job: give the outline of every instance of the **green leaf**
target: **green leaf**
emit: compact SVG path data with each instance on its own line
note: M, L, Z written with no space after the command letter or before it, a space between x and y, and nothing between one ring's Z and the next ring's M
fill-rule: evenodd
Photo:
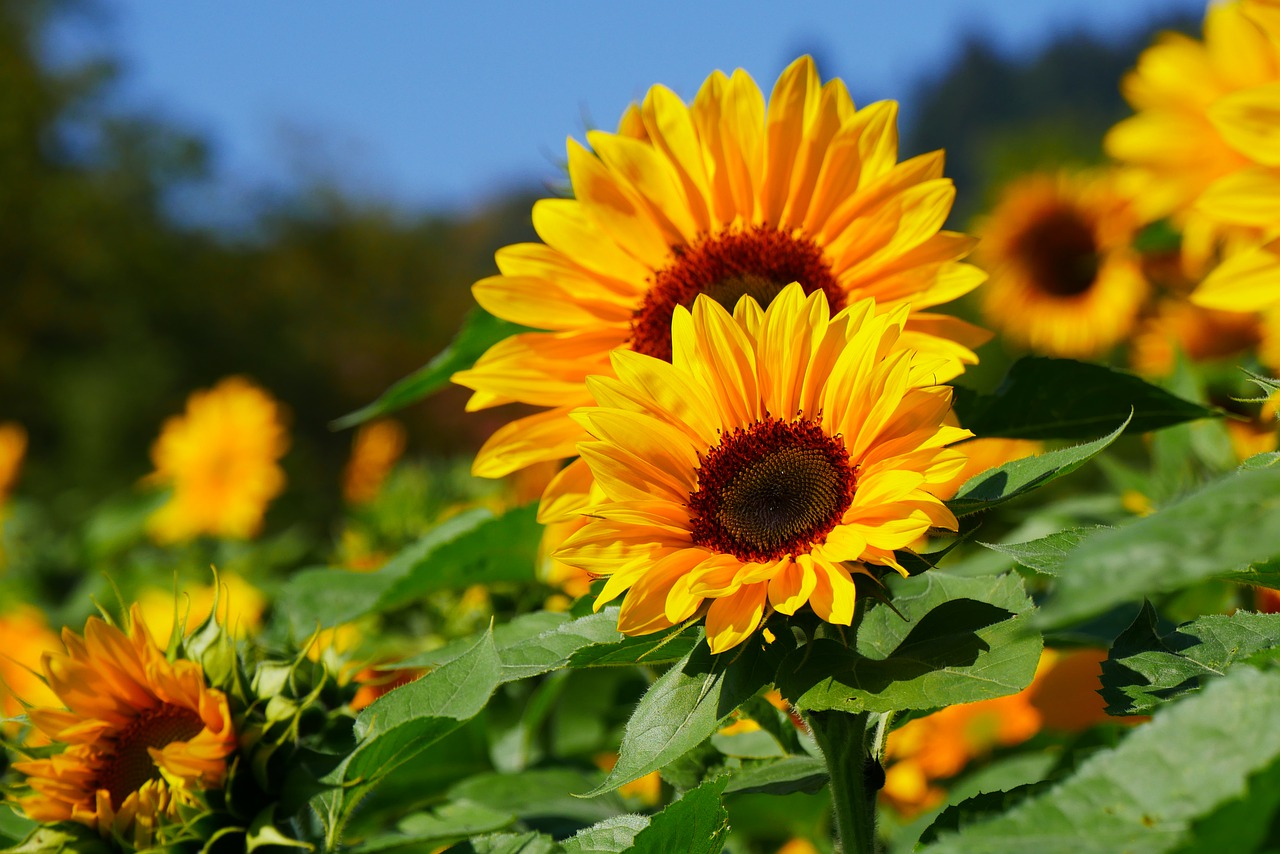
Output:
M556 854L558 847L552 838L537 832L528 832L523 834L509 833L495 834L476 838L471 841L471 850L478 854Z
M531 505L510 510L499 516L482 521L473 528L434 549L429 556L416 560L389 588L379 599L378 609L383 610L404 605L435 591L509 582L535 582L538 548L544 528L536 522L536 505Z
M38 824L19 814L6 805L0 803L0 842L13 842L24 839Z
M1147 602L1131 626L1115 640L1108 658L1102 665L1102 695L1107 702L1109 714L1145 714L1165 700L1182 693L1200 688L1206 678L1221 675L1232 665L1259 653L1280 648L1280 615L1237 612L1232 615L1210 615L1185 623L1167 634L1159 635L1156 611Z
M449 518L398 554L375 573L359 573L344 569L320 568L304 570L291 577L278 599L296 633L301 634L351 621L366 614L392 609L436 590L464 588L476 584L533 581L541 527L536 524L534 506L518 508L496 517L486 509L473 509Z
M347 813L365 790L383 777L459 727L483 708L501 680L501 665L490 633L486 633L468 653L413 682L383 696L360 713L355 724L356 745L344 763L330 775L327 782L346 785L341 813Z
M111 854L113 847L94 830L86 826L68 821L50 825L37 826L21 843L5 850L5 854Z
M1032 680L1042 647L1041 637L1027 624L1031 606L1018 575L956 577L938 571L905 579L889 578L890 601L903 617L881 603L870 608L859 627L854 650L831 639L819 639L794 651L779 668L778 687L799 709L883 712L933 708L1008 695L1024 688Z
M650 824L650 819L646 816L628 814L607 819L583 830L561 843L564 854L619 854L629 850L636 835Z
M980 543L982 546L1009 556L1019 564L1044 575L1055 576L1059 574L1063 563L1070 552L1094 532L1108 529L1107 525L1071 528L1034 540L1017 543L1000 544Z
M423 367L396 382L373 402L332 422L331 430L343 430L399 410L428 396L448 385L450 378L455 372L469 368L488 348L511 335L524 331L523 327L495 317L478 308L473 308L466 316L460 329L450 344Z
M569 768L544 768L509 774L493 773L476 775L453 786L448 793L451 799L468 801L511 813L524 820L546 818L568 819L584 824L599 821L625 812L625 805L619 797L609 793L593 798L576 797L570 793L589 787L599 779L599 772L586 772Z
M1132 731L1117 747L1093 754L1071 777L1000 816L941 837L937 843L924 849L927 854L1020 854L1031 850L1041 854L1078 854L1082 851L1172 852L1191 840L1192 822L1244 794L1252 776L1270 767L1280 755L1280 729L1274 725L1274 709L1280 706L1280 673L1240 667L1208 685L1202 692L1160 709L1153 721Z
M824 760L810 756L790 756L781 759L750 765L734 770L725 787L725 793L765 793L779 795L798 791L813 792L826 785L828 773Z
M1053 592L1037 620L1044 626L1060 626L1108 610L1112 606L1162 592L1173 591L1218 574L1236 571L1280 555L1280 469L1236 471L1154 514L1112 530L1097 532L1073 551L1065 561Z
M286 835L277 828L275 822L275 809L273 805L260 811L247 830L244 842L246 854L264 849L274 849L280 847L314 851L315 847L309 843L298 840Z
M718 854L723 848L729 830L728 815L721 801L727 778L721 777L703 783L651 818L649 825L636 835L630 851L636 854L670 854L675 851L684 854Z
M1046 484L1077 469L1112 443L1130 422L1126 420L1118 427L1100 439L1073 447L1046 452L1037 456L1013 461L975 476L965 483L954 498L947 502L947 506L958 516L968 515L998 505Z
M701 627L695 625L676 629L669 632L633 637L623 637L613 642L598 642L578 649L568 658L568 666L576 668L627 666L641 664L653 666L673 663L684 659L700 641L702 634ZM612 618L616 625L616 611Z
M1280 809L1280 759L1249 779L1243 795L1219 807L1213 812L1197 820L1188 836L1191 841L1186 846L1179 848L1177 854L1218 854L1225 851L1234 854L1246 854L1263 851L1274 852L1280 844L1280 835L1276 827L1276 817Z
M516 616L508 623L498 625L493 628L494 641L500 657L508 649L569 622L572 617L562 612L539 611ZM390 670L406 668L434 668L454 660L472 647L479 638L478 634L451 641L443 646L396 662L393 666L385 668Z
M1201 418L1220 417L1220 413L1174 395L1127 372L1080 361L1032 356L1017 360L993 395L985 395L958 387L954 408L961 424L978 436L1035 439L1082 439L1092 437L1131 416L1130 429L1136 432L1146 432Z
M399 822L394 832L373 837L350 849L351 854L374 854L378 852L404 851L408 852L421 851L470 837L499 831L515 822L515 815L468 802L449 802L430 812L411 815Z
M710 737L739 706L773 680L772 657L762 650L758 637L754 637L730 654L713 655L704 641L654 682L640 701L625 727L618 761L604 781L589 793L588 797L607 792L659 769Z

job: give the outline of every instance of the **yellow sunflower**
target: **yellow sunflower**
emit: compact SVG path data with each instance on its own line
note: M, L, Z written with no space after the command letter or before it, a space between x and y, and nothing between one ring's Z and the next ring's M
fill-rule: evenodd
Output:
M1204 307L1233 311L1253 311L1280 302L1274 278L1280 273L1280 110L1280 9L1273 0L1235 0L1208 6L1201 41L1177 33L1165 33L1140 56L1136 69L1127 76L1121 88L1137 114L1118 123L1106 137L1105 148L1125 165L1136 201L1146 218L1169 216L1183 229L1183 254L1189 268L1198 274L1215 261L1222 260L1191 298Z
M692 312L677 306L672 317L672 362L628 350L613 353L614 376L592 377L587 384L598 404L573 413L590 437L577 447L604 497L585 510L590 520L562 545L556 558L608 579L595 603L597 608L624 593L618 629L629 634L650 634L705 611L708 642L715 653L738 645L758 627L769 608L791 615L807 603L822 620L848 626L854 614L854 574L870 574L862 562L898 567L894 554L933 527L956 529L956 519L929 489L950 479L965 463L964 455L943 446L972 434L943 422L950 410L951 389L935 383L948 358L895 349L907 321L907 306L879 315L872 300L860 300L831 317L826 294L792 284L762 310L754 298L740 301L731 315L712 298L698 298Z
M1020 178L1006 187L982 229L979 259L992 275L983 295L984 316L1013 342L1048 355L1081 358L1098 356L1131 331L1149 289L1136 253L1130 247L1139 222L1127 196L1120 192L1109 174L1036 174Z
M475 474L495 478L538 461L570 458L584 435L568 414L592 401L583 383L588 375L611 375L610 351L619 348L662 359L671 358L671 312L703 293L730 309L745 294L767 305L785 285L799 281L806 292L822 292L834 310L872 296L882 314L910 304L903 343L950 357L949 377L976 360L970 348L986 339L985 333L954 318L920 311L952 300L978 286L984 275L959 261L971 248L972 238L941 229L953 203L954 187L943 175L941 150L898 163L895 102L877 102L858 111L840 79L821 83L812 60L803 56L784 70L767 102L747 72L712 73L689 106L667 88L656 86L624 115L617 133L588 132L589 149L570 139L567 163L574 199L542 199L533 208L533 225L544 243L512 245L496 253L501 275L479 281L472 290L479 304L495 315L543 330L516 335L492 347L472 369L457 373L453 380L474 390L468 409L476 410L516 401L546 409L503 426L482 448L474 464ZM563 475L581 489L587 477L579 466ZM562 479L548 487L552 494L572 491Z
M4 503L17 479L27 446L27 434L21 425L14 422L0 423L0 506Z
M1173 372L1178 354L1183 354L1195 363L1235 355L1256 347L1262 341L1263 331L1258 315L1250 313L1229 312L1207 309L1180 299L1162 300L1149 315L1141 321L1132 340L1129 352L1130 364L1138 373L1149 376L1167 376Z
M168 419L150 452L156 469L149 477L150 482L172 486L173 496L148 520L151 533L160 542L183 541L202 534L245 539L258 533L268 503L284 489L285 475L278 462L289 444L279 406L269 394L239 376L222 380L214 388L191 394L184 415Z
M33 726L65 749L50 757L13 763L33 792L17 801L29 818L39 822L77 821L107 836L117 834L141 848L151 844L157 825L177 818L179 805L196 803L195 792L222 785L229 757L237 744L226 695L207 686L200 665L187 660L169 661L146 627L139 609L133 608L126 631L93 617L88 620L83 638L67 629L62 632L66 653L48 652L43 656L43 673L49 687L66 708L32 708L28 713Z
M20 728L19 722L13 720L24 713L25 705L34 705L56 702L56 698L38 674L41 657L45 651L58 648L58 636L49 628L43 612L33 607L20 605L0 612L0 720L0 730L0 734L11 737L16 735ZM43 743L41 739L28 736L25 744Z

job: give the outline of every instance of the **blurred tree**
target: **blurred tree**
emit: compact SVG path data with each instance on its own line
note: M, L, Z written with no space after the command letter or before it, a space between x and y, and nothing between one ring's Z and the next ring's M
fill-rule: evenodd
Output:
M1198 18L1171 17L1117 37L1104 38L1081 31L1061 34L1040 51L1028 56L1003 54L982 37L971 35L964 41L955 58L942 72L919 85L910 100L913 120L904 137L903 154L911 155L940 148L947 149L947 174L955 179L958 192L952 221L962 227L975 212L989 207L995 191L1012 176L1035 169L1095 163L1102 161L1101 139L1108 128L1131 111L1119 92L1120 80L1158 29L1199 30Z

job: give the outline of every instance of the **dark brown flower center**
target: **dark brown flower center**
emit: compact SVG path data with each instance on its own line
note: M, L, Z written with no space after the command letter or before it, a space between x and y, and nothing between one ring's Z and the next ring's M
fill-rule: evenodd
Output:
M149 781L161 777L160 771L148 752L149 747L159 749L173 742L188 741L200 733L205 725L195 710L169 704L164 704L138 714L124 729L116 733L113 744L107 748L108 759L100 769L97 788L108 790L113 808L119 809L128 795L136 791Z
M698 470L698 487L688 500L692 515L692 538L698 545L748 561L763 561L809 552L813 546L821 544L851 504L856 486L856 466L851 466L842 439L826 435L817 424L809 420L781 421L767 415L763 420L723 435L720 442L704 456Z
M731 312L742 296L751 296L765 308L788 283L800 282L806 294L822 289L834 313L845 306L843 294L823 252L816 244L797 233L782 232L765 225L743 230L730 230L702 237L688 245L674 248L672 262L655 273L641 306L632 314L630 345L635 351L671 361L671 317L676 306L691 307L698 294L707 294Z
M1014 251L1035 284L1042 291L1054 297L1073 297L1087 292L1093 285L1097 277L1099 266L1099 253L1093 230L1080 212L1070 208L1061 208L1042 217L1029 225L1021 234L1015 244Z

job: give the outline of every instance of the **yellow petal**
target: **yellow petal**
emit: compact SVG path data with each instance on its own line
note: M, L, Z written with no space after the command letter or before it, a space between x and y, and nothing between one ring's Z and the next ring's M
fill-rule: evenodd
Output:
M758 627L762 618L767 591L767 584L746 585L730 596L713 600L708 610L706 621L707 640L712 653L719 653L738 645L748 638Z

